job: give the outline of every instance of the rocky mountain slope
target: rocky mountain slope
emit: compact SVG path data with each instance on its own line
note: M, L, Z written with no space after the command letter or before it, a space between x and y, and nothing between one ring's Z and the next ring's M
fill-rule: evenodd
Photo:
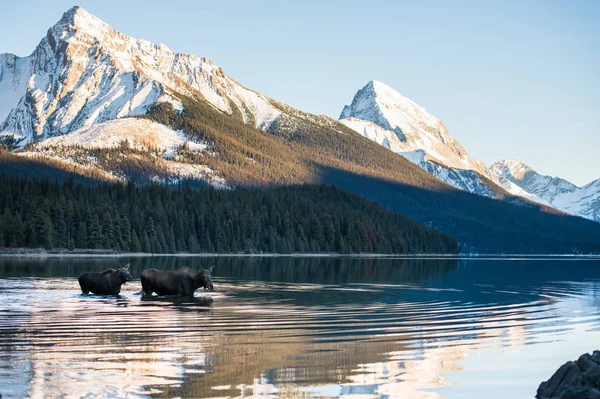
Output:
M579 216L600 222L600 178L584 186L579 187L572 183L560 178L539 174L532 168L516 160L502 160L493 164L490 169L497 177L500 182L513 184L534 195L549 205L566 213Z

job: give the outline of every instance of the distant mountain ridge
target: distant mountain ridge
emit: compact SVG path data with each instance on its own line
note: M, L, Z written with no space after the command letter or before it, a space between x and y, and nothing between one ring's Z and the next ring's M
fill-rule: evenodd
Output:
M530 167L517 160L502 160L493 164L490 169L497 176L500 181L510 182L520 187L525 191L535 195L554 207L564 212L600 222L600 179L595 180L581 187L561 178L544 175L540 174Z

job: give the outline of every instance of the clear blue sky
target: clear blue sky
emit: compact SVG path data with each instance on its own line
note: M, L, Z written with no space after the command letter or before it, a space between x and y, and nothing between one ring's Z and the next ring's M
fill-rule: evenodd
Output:
M600 176L600 0L566 1L376 1L222 1L82 0L78 4L128 35L166 44L174 50L209 58L222 67L225 72L246 86L306 111L338 117L343 106L351 101L355 92L370 80L381 80L412 99L443 120L451 132L473 156L489 164L500 158L518 158L543 173L561 176L581 185ZM3 3L0 30L0 51L28 55L47 31L73 3L69 1L20 0Z

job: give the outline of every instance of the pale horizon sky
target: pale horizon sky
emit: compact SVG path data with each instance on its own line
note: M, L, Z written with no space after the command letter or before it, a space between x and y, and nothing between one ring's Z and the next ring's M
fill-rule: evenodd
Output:
M414 1L304 1L300 4L280 1L211 1L175 0L171 1L107 0L102 2L83 0L76 3L129 36L164 43L174 50L209 58L229 75L247 87L303 110L337 118L343 107L351 102L354 94L370 80L382 81L413 100L444 121L450 132L474 158L482 160L488 165L499 159L518 159L542 173L561 177L581 186L600 177L600 70L600 1L590 0L566 1ZM23 56L29 55L49 28L73 5L73 1L23 0L2 5L2 23L0 27L0 53L8 52Z

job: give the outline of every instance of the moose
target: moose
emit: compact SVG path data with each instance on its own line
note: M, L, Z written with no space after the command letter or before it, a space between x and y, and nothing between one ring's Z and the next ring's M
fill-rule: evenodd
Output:
M154 269L147 269L143 271L141 275L142 293L146 295L150 295L154 292L158 295L170 295L193 296L195 291L201 287L212 291L214 287L211 277L214 266L212 266L208 269L203 268L196 270L186 267L171 271L167 271Z
M119 295L121 289L121 285L133 279L129 271L130 263L125 266L117 269L109 269L99 273L87 272L80 275L78 279L81 289L84 294L88 294L91 292L98 295Z

